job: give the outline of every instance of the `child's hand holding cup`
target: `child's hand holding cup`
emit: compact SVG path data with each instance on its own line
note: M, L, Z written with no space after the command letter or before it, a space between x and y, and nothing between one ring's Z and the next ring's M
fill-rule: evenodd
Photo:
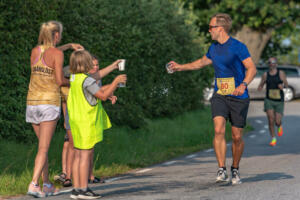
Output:
M118 64L119 71L125 71L125 64L126 60L124 59L120 59L120 62ZM126 87L126 80L123 84L123 82L118 84L118 87Z
M117 81L118 87L125 87L126 86L127 76L126 74L121 74L123 75L118 75L115 79L116 83ZM125 86L120 86L123 85Z

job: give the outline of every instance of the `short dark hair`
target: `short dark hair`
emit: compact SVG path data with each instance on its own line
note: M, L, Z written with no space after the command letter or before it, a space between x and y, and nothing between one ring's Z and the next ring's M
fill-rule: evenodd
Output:
M216 18L216 22L218 26L222 26L227 33L229 33L230 30L232 26L232 20L230 16L231 15L229 15L225 13L218 13L214 15L211 18L211 19Z

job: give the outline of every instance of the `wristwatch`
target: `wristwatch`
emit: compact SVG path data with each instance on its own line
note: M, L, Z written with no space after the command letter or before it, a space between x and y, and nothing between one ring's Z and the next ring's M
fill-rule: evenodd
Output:
M247 89L248 84L246 82L242 82L242 83Z

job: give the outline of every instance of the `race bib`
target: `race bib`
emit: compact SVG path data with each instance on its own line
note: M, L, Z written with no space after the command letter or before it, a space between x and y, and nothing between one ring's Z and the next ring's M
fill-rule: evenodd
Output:
M228 78L217 78L217 85L218 89L217 93L221 95L228 95L232 94L235 89L235 82L234 77L230 77Z
M269 98L274 99L281 99L280 93L280 89L269 89Z

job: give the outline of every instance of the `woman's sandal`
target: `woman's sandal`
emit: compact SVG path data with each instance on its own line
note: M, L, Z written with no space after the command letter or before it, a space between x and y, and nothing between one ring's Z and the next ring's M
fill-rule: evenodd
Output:
M72 182L71 179L67 179L69 178L65 179L64 183L63 181L63 186L66 187L71 187L72 186Z
M34 183L35 182L31 182L28 188L28 190L27 194L32 196L36 198L41 198L46 196L46 194L45 193L41 191L41 189L39 185Z
M54 180L57 181L61 182L62 184L64 182L67 176L65 173L60 173L62 174L56 175L54 176Z

